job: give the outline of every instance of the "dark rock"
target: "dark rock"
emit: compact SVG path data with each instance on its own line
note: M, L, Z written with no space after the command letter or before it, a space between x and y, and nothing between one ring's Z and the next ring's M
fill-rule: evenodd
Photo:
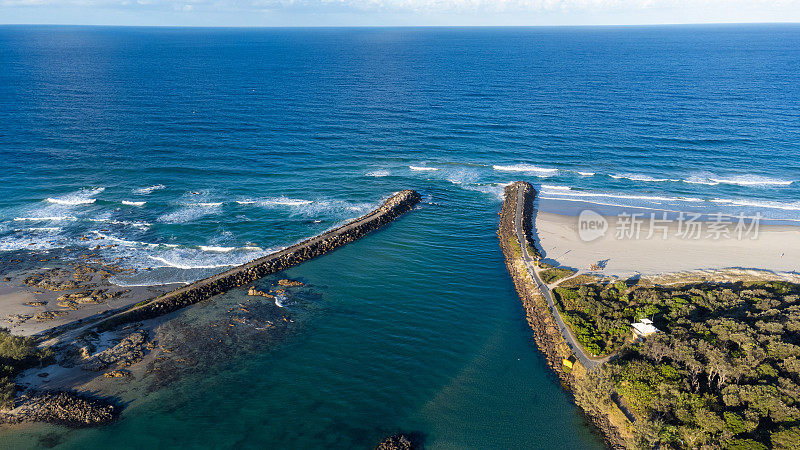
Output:
M104 374L105 379L106 378L130 378L132 375L130 371L120 369L118 370L113 370Z
M110 423L117 418L122 408L107 400L89 397L75 392L62 391L60 392L39 392L20 397L21 404L14 412L0 415L0 423L10 423L43 422L77 428L96 426Z
M43 322L52 321L57 319L67 314L67 311L43 311L33 316L33 319L39 322Z
M89 357L83 364L83 368L92 371L101 371L113 365L118 365L124 367L129 366L139 361L144 357L147 346L147 332L143 330L138 330L127 336L114 346Z
M415 449L420 447L415 446L410 436L400 433L386 438L382 441L376 446L376 450L410 450Z
M248 295L251 296L260 296L268 298L274 298L274 296L268 293L258 290L253 286L251 286L248 291Z
M23 304L27 306L36 307L44 306L49 302L45 301L30 301L32 302L27 302Z

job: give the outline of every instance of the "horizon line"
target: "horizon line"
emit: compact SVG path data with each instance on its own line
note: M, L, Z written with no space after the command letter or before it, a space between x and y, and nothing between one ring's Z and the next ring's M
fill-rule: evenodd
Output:
M523 25L412 25L221 25L217 26L211 25L162 25L144 24L140 25L130 24L76 23L0 23L0 27L23 27L27 26L56 27L98 27L153 28L192 28L215 29L334 29L377 28L588 28L621 27L631 28L638 27L680 26L729 25L800 25L800 21L773 21L769 22L675 22L630 24L622 23L595 24Z

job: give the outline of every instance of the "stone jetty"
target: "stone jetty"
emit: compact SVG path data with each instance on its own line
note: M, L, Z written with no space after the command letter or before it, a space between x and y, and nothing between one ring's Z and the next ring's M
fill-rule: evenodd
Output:
M410 210L421 200L420 194L413 190L403 190L389 197L381 206L369 213L338 227L269 255L265 256L157 297L108 318L97 324L100 329L109 329L121 324L144 320L164 315L235 288L247 285L263 277L286 269L322 255L352 242L389 223Z

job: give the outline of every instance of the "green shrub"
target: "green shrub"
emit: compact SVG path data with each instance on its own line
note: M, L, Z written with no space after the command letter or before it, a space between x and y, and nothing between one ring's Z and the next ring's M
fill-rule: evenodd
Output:
M557 281L574 275L576 271L570 269L562 268L553 268L542 271L540 274L541 279L547 284L551 284Z
M13 379L21 372L32 367L38 366L52 358L52 351L48 349L39 349L35 339L28 337L14 336L6 329L0 328L0 408L7 407L12 403L16 389Z
M645 442L647 447L667 448L794 449L800 446L800 285L788 283L707 283L671 286L635 286L620 294L621 285L586 284L573 288L561 287L554 289L564 319L588 350L594 344L607 354L615 352L619 355L593 374L590 386L598 386L598 391L587 395L598 396L609 391L599 387L611 385L637 416L633 442ZM623 332L631 320L652 316L660 332L629 344Z

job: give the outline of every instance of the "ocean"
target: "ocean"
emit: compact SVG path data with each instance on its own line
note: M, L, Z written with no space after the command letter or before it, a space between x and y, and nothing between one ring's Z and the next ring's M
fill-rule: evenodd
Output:
M536 350L495 239L503 185L524 178L539 189L542 209L558 212L574 203L762 216L788 225L800 221L800 25L710 25L649 27L269 29L0 26L0 257L103 244L102 257L142 271L113 279L122 285L149 285L196 280L297 242L371 210L393 192L410 187L424 195L421 206L389 227L347 247L286 272L314 289L314 298L286 304L301 319L295 332L272 349L235 355L166 388L131 400L122 421L102 429L78 431L36 429L18 433L15 445L57 443L66 448L166 446L237 448L368 448L384 436L403 429L421 433L430 448L593 448L602 446Z

